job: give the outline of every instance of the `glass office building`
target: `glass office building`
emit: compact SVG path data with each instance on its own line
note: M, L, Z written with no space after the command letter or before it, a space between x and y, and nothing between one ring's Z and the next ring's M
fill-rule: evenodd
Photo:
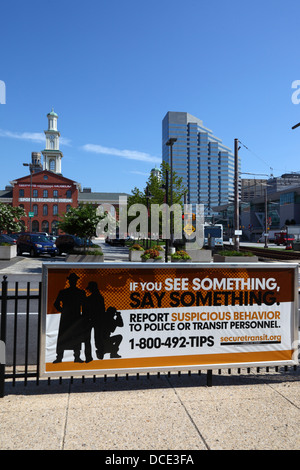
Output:
M166 145L169 138L174 137L178 139L173 146L173 169L183 180L184 185L188 188L187 203L192 205L203 204L206 217L216 214L214 207L224 205L234 201L234 156L230 148L226 147L218 137L214 136L211 130L203 126L203 122L199 119L185 112L168 112L164 118L162 124L162 152L163 160L170 164L170 147Z

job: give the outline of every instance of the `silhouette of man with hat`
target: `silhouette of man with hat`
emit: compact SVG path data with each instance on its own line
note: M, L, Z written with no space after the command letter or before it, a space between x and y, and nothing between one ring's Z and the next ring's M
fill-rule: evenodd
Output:
M91 280L86 288L89 294L86 298L85 305L83 311L84 324L85 336L85 350L86 362L89 362L93 360L91 349L91 332L94 328L94 336L96 351L96 355L101 344L102 336L102 328L103 320L105 312L105 306L104 299L99 290L96 282Z
M83 333L82 314L82 308L86 299L85 291L78 288L77 284L79 277L76 273L71 273L67 278L70 286L60 291L54 303L54 306L61 314L60 322L57 341L57 346L56 350L57 356L53 363L58 363L62 361L63 355L65 350L74 350L74 362L83 362L80 357L80 352Z

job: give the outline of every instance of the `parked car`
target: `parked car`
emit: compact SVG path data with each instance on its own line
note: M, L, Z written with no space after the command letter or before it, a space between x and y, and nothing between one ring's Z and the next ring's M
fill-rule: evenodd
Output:
M1 234L0 237L0 243L4 243L15 244L16 242L16 240L12 237L6 234Z
M28 252L32 257L37 256L44 254L49 254L52 256L58 255L58 250L54 243L53 243L43 235L41 235L34 233L28 233L19 236L17 240L17 254L22 256L23 252Z
M64 234L66 235L61 235L56 238L55 243L57 248L59 252L59 254L65 253L69 253L73 251L77 248L83 248L85 244L88 247L96 246L91 242L89 241L73 235Z
M115 235L117 236L112 237L108 235L105 240L105 243L112 245L116 245L125 246L125 240L124 238L120 238L118 234Z
M21 233L10 233L9 236L12 237L16 242L17 240L18 239L20 235L24 234L24 232L19 232Z
M47 232L32 232L38 235L42 235L46 237L48 237L49 236Z

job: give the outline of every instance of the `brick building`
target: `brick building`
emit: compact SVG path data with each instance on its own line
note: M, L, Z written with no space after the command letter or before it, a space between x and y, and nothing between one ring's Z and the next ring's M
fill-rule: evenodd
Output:
M28 216L22 219L25 231L42 232L57 234L57 230L56 226L60 216L66 212L71 207L77 207L78 203L78 183L60 175L47 170L43 170L17 179L12 182L12 206L23 206Z
M22 164L29 167L29 174L11 182L12 188L12 206L20 206L25 209L27 216L22 219L25 231L44 232L57 234L57 224L60 216L68 211L69 207L77 207L78 203L78 196L79 184L61 175L61 162L63 155L59 148L59 143L60 133L57 128L57 123L58 115L53 110L47 114L48 122L48 129L44 131L46 140L45 148L42 152L44 159L44 164L41 163L41 153L37 152L32 152L31 164Z
M59 148L59 143L60 133L57 128L58 115L53 110L47 114L48 124L48 128L45 132L45 149L40 152L32 152L31 157L31 163L23 163L28 169L27 175L16 179L10 182L10 186L6 186L5 190L0 190L0 202L16 206L22 206L26 212L26 217L21 219L25 231L40 232L45 232L57 235L57 224L61 216L68 211L69 207L77 207L78 204L109 205L112 215L117 215L118 211L120 196L130 196L125 193L108 193L92 192L90 188L85 188L81 191L81 185L73 180L67 178L62 175L62 162L63 154ZM43 165L41 160L43 154Z

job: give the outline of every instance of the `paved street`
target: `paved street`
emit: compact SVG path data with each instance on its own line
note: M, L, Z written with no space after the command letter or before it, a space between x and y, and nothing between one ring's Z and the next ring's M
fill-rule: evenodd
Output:
M43 262L66 262L66 256L64 255L53 258L47 255L36 258L31 258L28 253L23 255L19 256L8 262L4 261L0 261L0 280L2 275L10 275L8 281L14 281L19 280L24 281L31 280L37 280L41 279L42 267ZM95 243L99 245L103 252L105 257L105 262L123 262L128 261L128 254L129 252L127 247L111 246L105 243L104 241L96 240ZM30 279L19 278L23 275L30 275ZM11 275L15 276L12 279ZM34 278L31 276L37 276Z

